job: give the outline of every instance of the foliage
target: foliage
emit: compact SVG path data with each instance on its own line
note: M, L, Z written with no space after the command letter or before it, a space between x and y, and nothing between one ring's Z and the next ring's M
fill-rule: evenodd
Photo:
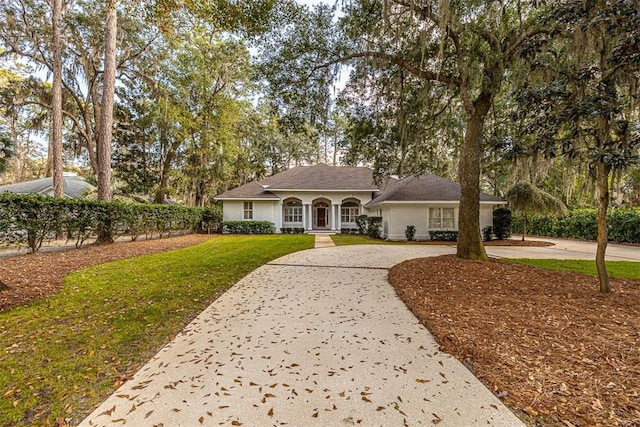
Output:
M561 215L567 212L566 208L562 202L549 194L535 187L528 183L524 182L515 185L508 190L505 196L513 210L524 214Z
M414 241L415 239L415 234L416 230L415 226L411 225L407 225L405 231L405 235L408 241Z
M506 259L504 261L528 265L551 270L564 271L583 274L587 274L595 276L597 275L596 267L593 261L581 260L537 259ZM640 280L640 270L637 262L617 261L607 261L606 264L611 277L622 279Z
M60 292L44 300L0 313L0 347L7 350L0 353L0 389L5 396L0 402L3 425L44 425L57 419L70 419L74 426L113 392L114 388L146 362L216 298L245 275L259 266L288 253L313 247L313 238L309 236L222 236L193 247L95 266L70 274Z
M500 240L508 238L511 234L512 218L512 212L507 208L501 206L493 210L493 232L496 238Z
M107 227L110 234L114 237L129 235L134 240L143 233L149 238L156 234L160 237L167 237L173 232L193 231L202 219L202 209L172 205L130 204L119 202L108 202L79 199L55 198L42 195L21 195L3 192L0 196L0 207L3 212L0 228L0 241L22 244L26 243L32 252L37 252L45 240L52 239L58 234L66 235L68 239L75 239L77 248L81 246L87 238L95 236L100 227Z
M366 215L360 215L356 217L356 223L358 230L359 234L367 234L367 220L368 216Z
M458 231L431 230L433 231L429 231L430 240L439 241L458 241Z
M531 234L542 236L595 240L597 236L597 224L596 217L597 211L593 209L579 209L571 211L567 216L555 218L539 216L535 216L530 219L528 227ZM607 216L608 232L610 241L632 243L640 243L640 209L612 209ZM514 217L513 230L517 232L522 232L522 221L521 217Z
M240 220L238 221L222 221L222 227L223 233L236 234L271 234L275 232L275 225L271 222L267 221L249 220Z
M382 231L382 224L383 218L376 216L368 216L367 219L367 236L374 238L380 238Z
M221 232L221 227L223 216L222 207L219 203L215 205L203 208L202 213L202 218L198 228L199 231L208 234Z
M490 226L487 226L482 229L482 235L483 241L492 241L494 237L494 227Z
M340 232L342 233L340 234L352 234L350 235L357 234L361 234L358 228L341 228Z
M292 228L288 227L284 227L280 229L283 234L304 234L305 230L303 227L294 227Z

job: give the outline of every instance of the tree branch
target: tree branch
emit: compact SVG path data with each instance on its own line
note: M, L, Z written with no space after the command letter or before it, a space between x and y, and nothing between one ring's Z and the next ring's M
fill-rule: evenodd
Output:
M347 61L351 59L362 58L372 58L381 59L399 66L408 71L419 78L431 81L435 81L449 85L458 86L460 83L460 79L454 76L444 75L429 70L425 70L415 66L408 61L395 55L388 54L383 52L371 51L362 51L364 52L355 53L347 55L314 67L312 71L322 68L326 68L333 65Z

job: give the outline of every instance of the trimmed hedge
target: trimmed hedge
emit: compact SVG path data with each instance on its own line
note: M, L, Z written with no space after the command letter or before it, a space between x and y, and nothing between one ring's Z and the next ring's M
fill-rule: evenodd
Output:
M358 228L341 228L340 232L342 233L340 234L360 234L360 232Z
M172 205L140 204L130 204L119 202L109 202L80 199L58 198L43 195L31 194L25 195L3 192L0 196L0 241L7 243L26 244L32 252L37 252L45 240L51 240L57 236L64 236L69 240L74 240L78 248L89 238L95 236L101 227L106 228L108 233L114 238L124 235L130 235L132 240L143 234L150 238L157 234L160 237L170 236L172 232L194 231L202 220L203 209Z
M589 240L597 240L597 224L596 219L597 209L580 209L571 211L568 215L559 218L533 217L528 220L528 234L543 236ZM640 243L640 208L632 209L613 209L608 212L607 217L608 236L609 240L615 242ZM514 216L513 225L514 232L522 233L522 218Z
M438 231L429 231L430 239L436 241L457 241L458 237L458 231L457 231L436 230Z
M512 220L512 213L510 209L501 206L493 210L493 233L496 239L502 240L507 238L511 236Z
M286 234L304 234L305 230L303 227L282 227L281 229L281 233Z
M275 225L268 221L246 220L242 220L238 221L222 221L222 229L223 233L234 234L271 234L275 232Z

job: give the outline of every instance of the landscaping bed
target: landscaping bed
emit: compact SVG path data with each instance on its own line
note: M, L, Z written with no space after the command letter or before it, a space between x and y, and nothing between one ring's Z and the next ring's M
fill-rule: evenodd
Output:
M497 395L531 425L553 425L572 426L607 425L634 426L640 424L640 318L637 313L640 306L640 281L613 279L612 284L613 294L600 295L596 276L547 270L495 260L484 262L461 260L452 255L406 261L393 268L388 276L399 296L432 333L444 351L453 355L464 363Z

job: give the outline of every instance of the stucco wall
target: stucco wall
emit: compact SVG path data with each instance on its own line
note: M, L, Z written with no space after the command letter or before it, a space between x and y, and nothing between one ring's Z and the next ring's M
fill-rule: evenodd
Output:
M253 201L253 220L268 221L276 224L280 217L279 208L280 205L278 201ZM224 200L223 203L223 220L226 221L243 220L244 201Z
M480 230L481 230L488 226L493 226L493 211L494 205L480 205Z

